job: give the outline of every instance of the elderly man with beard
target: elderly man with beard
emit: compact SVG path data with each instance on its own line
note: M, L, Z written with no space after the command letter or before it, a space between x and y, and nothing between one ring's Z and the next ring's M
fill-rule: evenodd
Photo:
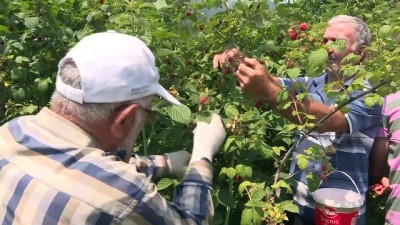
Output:
M214 114L210 123L198 122L194 132L192 155L183 150L156 156L140 157L130 154L136 139L143 128L151 107L153 97L157 95L176 105L181 103L168 93L159 83L159 75L153 54L143 42L132 36L111 31L89 35L83 39L69 51L59 64L55 91L50 102L50 108L44 108L36 115L17 118L0 127L0 221L4 224L140 224L144 225L183 224L209 224L213 216L212 193L212 169L211 160L225 138L225 131L220 117ZM184 175L182 181L176 188L175 198L170 203L160 194L152 180L168 173ZM115 154L124 151L128 154Z
M286 78L279 78L271 75L262 63L252 58L245 57L235 73L242 91L249 96L260 98L270 106L276 108L280 104L277 100L278 93L284 88L288 88L293 100L296 99L295 95L307 89L309 97L295 103L298 114L294 114L291 107L284 109L278 108L281 114L293 122L302 125L305 121L316 123L333 111L335 100L328 97L324 90L327 83L341 81L346 88L355 78L342 75L340 61L351 52L363 56L364 49L371 41L371 34L366 24L359 18L343 15L339 15L329 20L327 28L323 36L323 42L329 46L329 65L320 77L300 77L294 80ZM381 106L367 107L363 98L359 98L348 105L349 109L347 113L336 112L315 129L314 138L308 138L301 142L294 152L291 167L291 172L297 182L293 189L294 199L299 208L300 212L295 219L295 224L315 225L315 203L310 193L306 177L310 172L321 176L325 168L322 162L310 162L307 169L301 171L297 165L297 155L312 146L317 145L336 149L336 152L330 154L330 161L335 169L345 172L354 180L363 197L364 203L359 212L359 225L365 225L365 195L368 189L368 157L381 117ZM330 187L358 191L350 179L341 173L332 173L320 188ZM225 63L229 62L230 58L241 54L238 49L231 49L215 56L213 62L214 69ZM347 48L341 51L329 45L339 39L347 41ZM343 87L334 86L335 90L339 92L343 91ZM305 118L306 114L315 116L315 119ZM358 95L363 90L357 90L352 95ZM299 88L294 83L301 83L303 88ZM369 83L365 82L365 87L370 87Z

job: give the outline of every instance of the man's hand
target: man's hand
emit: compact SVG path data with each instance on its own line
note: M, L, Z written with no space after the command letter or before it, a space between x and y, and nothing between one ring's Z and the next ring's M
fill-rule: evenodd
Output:
M240 64L236 73L237 78L239 82L240 87L244 93L250 96L255 97L262 97L266 95L268 88L269 76L264 64L261 64L258 60L245 57L244 62Z
M242 62L244 58L244 54L234 47L233 49L227 50L224 52L220 54L215 55L213 59L213 68L220 68L222 71L227 72L235 72L237 69L238 65Z
M376 193L378 196L385 195L389 194L392 190L389 184L389 179L387 177L383 177L380 182L380 183L375 184L370 187L372 191Z
M188 163L191 156L191 154L184 150L180 150L173 152L164 154L165 159L166 163L169 173L175 175L179 177L181 177L185 174Z
M190 162L198 161L202 159L202 158L206 158L212 161L213 155L219 150L220 146L225 139L226 133L220 117L219 115L214 114L210 123L202 122L198 122L197 127L193 130L194 135L192 156Z

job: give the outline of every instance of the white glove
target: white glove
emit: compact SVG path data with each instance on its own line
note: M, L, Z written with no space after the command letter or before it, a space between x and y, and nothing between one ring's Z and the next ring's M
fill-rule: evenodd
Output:
M193 132L194 134L193 147L192 156L190 162L198 161L205 157L211 161L212 161L213 155L218 151L220 146L225 139L226 133L220 117L219 115L214 114L210 123L202 122L198 122L196 127Z
M188 163L191 156L187 151L183 150L173 152L169 153L165 153L164 155L167 167L169 173L173 174L179 177L181 177L185 174Z

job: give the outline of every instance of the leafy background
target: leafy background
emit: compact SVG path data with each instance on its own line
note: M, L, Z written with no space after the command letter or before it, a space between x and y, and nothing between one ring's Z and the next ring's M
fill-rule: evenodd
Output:
M215 70L211 67L214 54L235 46L248 55L263 61L271 72L279 76L297 77L304 73L311 76L318 76L325 66L326 48L321 45L321 38L328 21L333 15L346 14L360 17L367 22L373 35L373 43L368 49L369 56L364 68L352 67L345 68L348 73L358 71L354 84L338 98L338 103L343 103L354 90L360 89L363 81L368 80L379 89L367 94L368 104L382 103L380 97L399 90L399 56L400 6L398 1L367 1L300 0L286 4L278 4L273 11L267 1L241 1L233 5L221 0L209 0L194 2L178 0L137 1L121 0L0 0L0 125L17 116L33 114L48 104L54 85L58 62L75 43L88 34L111 29L136 36L147 43L156 55L157 64L160 70L162 84L185 105L180 107L171 106L159 100L154 106L158 114L145 129L135 149L141 154L157 154L179 149L191 149L191 138L195 120L207 120L212 111L222 115L228 134L225 144L214 160L215 172L214 190L215 218L214 224L278 224L287 219L285 212L298 212L290 197L290 177L287 173L287 163L283 157L295 143L294 134L316 125L308 123L296 126L285 120L274 110L254 99L250 99L242 95L231 72ZM369 199L368 224L381 224L384 213L384 199L370 194ZM158 180L159 190L170 200L173 196L173 190L179 179L172 177ZM291 40L287 30L292 27L299 32L299 39ZM300 22L308 22L309 28L302 35L298 28ZM207 102L200 104L200 96L207 96ZM283 92L280 96L282 102L289 97ZM212 16L207 13L211 9L219 12ZM281 107L292 107L289 103ZM321 181L317 176L313 182ZM276 173L278 166L282 168Z

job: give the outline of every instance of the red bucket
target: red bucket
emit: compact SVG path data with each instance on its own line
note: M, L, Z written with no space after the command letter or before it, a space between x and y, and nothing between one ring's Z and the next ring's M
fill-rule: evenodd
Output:
M313 197L316 202L316 225L358 225L358 220L359 208L363 205L363 200L361 194L353 191L349 190L334 188L324 188L316 190L313 194ZM349 177L355 186L354 181L346 174L345 175ZM357 185L356 187L358 192Z

